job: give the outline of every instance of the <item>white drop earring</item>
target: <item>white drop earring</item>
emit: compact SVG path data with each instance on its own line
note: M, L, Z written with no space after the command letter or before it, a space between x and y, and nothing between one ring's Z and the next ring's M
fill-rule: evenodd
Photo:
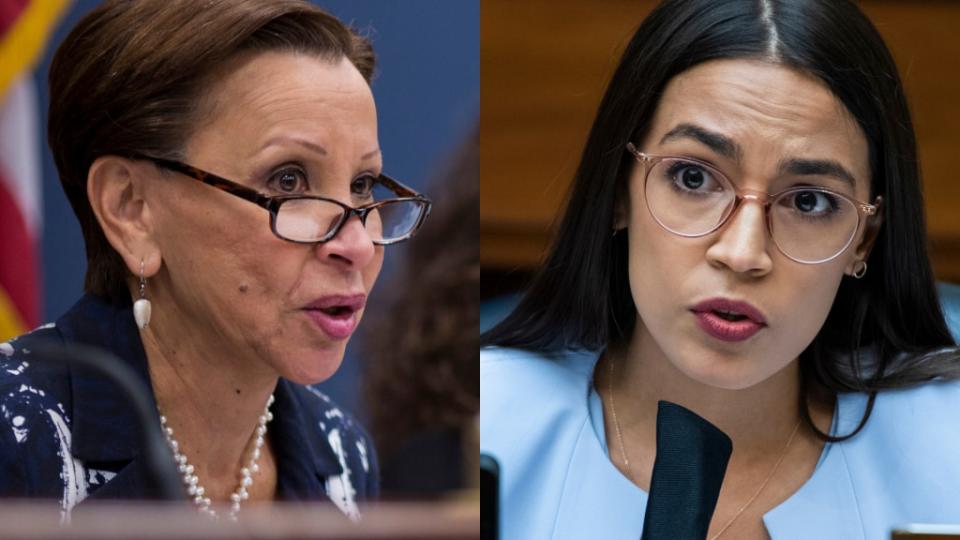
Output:
M146 282L144 274L144 262L141 258L140 271L139 293L140 299L136 300L133 306L134 317L138 326L142 331L150 322L152 307L151 302L147 299L145 294L146 286Z

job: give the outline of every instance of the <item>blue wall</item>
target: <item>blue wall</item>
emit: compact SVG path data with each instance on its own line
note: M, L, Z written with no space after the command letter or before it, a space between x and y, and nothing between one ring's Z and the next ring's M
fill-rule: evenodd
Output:
M479 0L329 0L315 2L372 38L378 57L378 68L373 90L378 106L380 139L386 172L421 191L446 158L476 125L479 111ZM50 321L69 308L81 294L85 267L85 253L78 223L61 189L52 158L47 152L43 168L44 227L42 251L44 319ZM352 341L342 368L333 378L322 385L323 389L346 408L360 413L359 379L360 367L356 353L362 333ZM36 75L41 94L42 120L45 128L48 97L45 80L53 52L75 23L99 3L93 0L75 0L68 14L60 24ZM391 270L390 260L403 245L388 249L382 284ZM376 291L371 298L371 307L376 305Z

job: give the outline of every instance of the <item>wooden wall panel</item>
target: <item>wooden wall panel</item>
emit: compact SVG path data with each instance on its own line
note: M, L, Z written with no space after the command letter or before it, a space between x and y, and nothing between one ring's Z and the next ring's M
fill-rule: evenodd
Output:
M924 184L929 233L932 245L931 255L938 278L960 282L960 178L957 163L960 154L960 42L957 38L957 26L960 22L960 3L941 1L871 1L863 4L865 10L883 34L897 61L909 98L917 134Z
M619 56L636 26L653 6L652 2L605 0L594 1L570 0L483 0L481 9L481 264L486 267L534 267L538 263L576 168L582 146L598 103Z
M532 268L538 265L561 207L599 100L625 44L654 2L631 0L482 0L481 9L481 258L484 268ZM860 3L893 49L910 98L919 141L934 265L938 277L960 282L960 168L953 162L960 154L960 48L955 29L960 25L960 2L910 0L898 1L873 0Z

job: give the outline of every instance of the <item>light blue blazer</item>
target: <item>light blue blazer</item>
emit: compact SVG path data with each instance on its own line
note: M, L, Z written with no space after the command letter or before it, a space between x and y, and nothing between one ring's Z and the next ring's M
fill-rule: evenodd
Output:
M500 463L501 487L501 539L639 539L648 495L624 477L608 459L601 401L591 382L597 353L566 353L553 356L509 349L491 349L480 352L481 398L481 451L492 454ZM934 382L910 389L879 393L872 416L863 430L849 442L827 443L811 478L791 497L764 515L764 524L773 540L798 539L889 540L892 527L912 523L960 523L960 382ZM863 394L840 394L832 426L833 434L849 433L857 426L867 400Z

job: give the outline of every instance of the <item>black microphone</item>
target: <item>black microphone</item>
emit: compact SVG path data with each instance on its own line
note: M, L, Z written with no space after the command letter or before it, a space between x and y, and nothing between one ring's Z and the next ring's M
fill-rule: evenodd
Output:
M709 422L681 405L659 400L658 407L656 439L656 454L641 540L702 540L706 538L732 449L732 442L728 436Z
M77 365L94 371L106 377L118 387L128 399L140 424L142 456L151 475L147 490L156 493L156 499L170 501L183 500L185 496L169 450L161 433L159 424L154 419L152 405L146 397L150 392L132 369L109 352L90 346L72 343L68 347L46 343L32 347L32 355L70 365Z
M480 540L499 540L500 503L499 488L499 465L493 456L481 452L480 457L481 521Z

